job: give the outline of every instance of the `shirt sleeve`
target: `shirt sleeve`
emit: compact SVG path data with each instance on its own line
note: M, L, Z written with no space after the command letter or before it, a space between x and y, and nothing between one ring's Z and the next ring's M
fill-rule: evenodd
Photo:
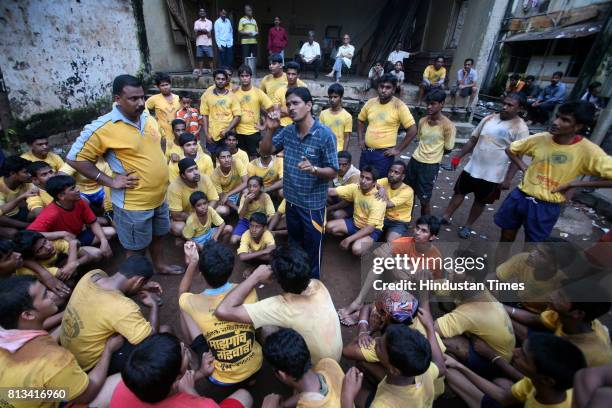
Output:
M127 305L128 304L122 305L125 309L126 305L131 310L114 324L113 328L124 337L133 345L138 344L152 333L153 329L150 323L145 319L137 305L131 300L129 301L133 304Z
M170 212L179 212L183 211L182 203L182 199L178 190L172 185L167 191L167 199Z
M42 208L43 207L43 203L40 197L40 193L37 195L32 197L28 197L26 201L28 210L31 211L38 208ZM0 205L4 204L3 200L1 203L0 201Z
M460 335L468 331L470 327L470 323L468 319L461 313L456 310L440 317L436 320L440 333L444 338L448 338Z
M244 30L244 18L241 18L239 21L238 26L237 28L239 32Z
M242 177L247 175L247 172L245 167L243 163L239 160L235 160L234 163L239 176Z
M154 96L152 96L148 98L145 103L145 108L150 111L154 110L156 105Z
M386 210L386 206L384 202L375 198L374 198L368 215L368 219L367 223L368 225L377 226L383 223L385 215Z
M525 155L532 156L533 152L532 152L534 147L536 143L542 136L533 136L521 140L515 141L510 144L509 149L512 154L520 156L521 155Z
M451 122L449 122L444 128L444 149L447 150L452 150L455 144L456 133L456 129L455 125Z
M240 240L240 244L238 250L237 249L237 254L248 253L249 251L250 237L247 231L242 236Z
M517 254L512 257L505 262L499 265L496 270L496 277L503 281L508 281L517 275L518 270L517 269L519 262L519 256L522 254Z
M529 393L530 393L533 386L527 378L523 378L513 385L512 384L511 391L512 395L520 402L525 402Z
M85 391L89 383L89 376L80 367L72 354L68 352L66 355L67 364L63 367L44 384L45 388L50 389L67 389L67 393L64 399L68 401L76 399L79 396Z
M367 103L363 106L358 115L358 120L362 122L367 122L368 117L369 103L365 102Z
M412 126L415 125L415 121L409 109L406 105L406 104L401 101L399 101L399 111L400 121L403 127L407 129Z
M219 200L219 196L217 190L214 185L210 179L210 178L206 177L205 182L204 180L205 191L204 191L207 197L208 201L217 201Z
M67 156L68 160L83 161L89 161L93 163L96 163L99 157L103 155L107 149L107 147L103 139L95 129L97 128L92 124L87 125L73 144Z
M241 106L239 101L237 97L236 98L234 94L231 94L231 106L232 114L235 116L241 116L242 114Z
M279 295L264 299L252 304L245 304L243 305L253 323L254 328L256 329L263 326L271 326L288 327L287 322L290 317L284 304L283 298Z
M351 133L353 128L353 123L352 116L349 114L348 114L345 119L344 128L344 132L347 133Z
M270 234L270 231L265 231L263 236L262 239L264 244L264 248L266 248L270 246L271 245L275 245L275 241L273 236L271 232Z
M401 192L397 195L392 198L390 198L390 200L394 205L396 207L406 203L410 204L410 207L412 207L413 195L413 193L410 188L403 188Z
M267 94L265 94L260 88L259 93L259 95L261 104L265 110L266 110L270 109L273 105L273 103L271 99L269 98Z
M612 179L612 156L607 155L602 149L597 146L593 146L595 147L592 152L586 159L586 165L584 171L586 174L599 177L605 179Z
M205 115L209 115L209 108L207 102L207 97L206 92L204 92L201 98L200 109L200 114Z
M182 232L184 238L188 240L194 237L195 235L195 229L193 225L193 220L191 215L186 221L185 225Z
M346 201L350 202L354 202L354 197L357 185L353 184L348 185L336 187L336 194L337 192L339 198Z
M266 193L264 200L265 200L265 211L267 216L270 217L274 215L275 214L275 210L274 205L269 195Z
M214 210L215 209L209 208L209 215L211 218L211 224L217 226L219 226L224 223L224 222L223 218Z
M322 156L321 167L330 167L337 171L339 168L337 154L336 138L332 131L328 127L326 131L327 140L321 147L321 152Z

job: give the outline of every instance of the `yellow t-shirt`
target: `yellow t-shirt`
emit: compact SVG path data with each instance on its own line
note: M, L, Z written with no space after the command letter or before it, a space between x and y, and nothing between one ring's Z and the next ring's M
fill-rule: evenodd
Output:
M69 242L63 239L59 239L51 242L56 252L53 256L47 259L43 260L37 260L37 263L48 271L52 276L56 276L59 269L56 265L57 260L59 255L62 254L67 255L69 252ZM28 275L37 276L37 274L32 270L24 266L16 270L16 275Z
M286 100L286 94L288 87L287 83L277 89L272 100L274 104L279 106L283 109L287 109ZM293 123L292 119L288 116L283 116L280 120L280 125L284 127L289 125ZM305 83L298 78L296 86L299 87L308 87Z
M254 125L259 124L262 109L267 110L273 106L272 100L260 89L253 86L247 92L239 88L235 93L239 101L242 113L240 122L236 128L236 133L242 135L251 135L259 132Z
M460 335L464 333L470 333L479 337L507 361L511 360L514 347L515 347L515 338L512 324L508 315L502 304L495 299L488 291L481 295L482 300L468 302L459 304L453 311L442 316L436 320L440 333L444 338L448 338Z
M256 20L253 18L248 18L246 15L239 20L238 27L238 31L245 31L254 32L258 33L258 28ZM241 40L241 44L257 44L257 37L242 37Z
M365 138L365 144L370 148L378 149L395 147L397 141L397 137L400 124L406 129L415 124L414 119L405 103L394 96L387 104L381 104L378 98L373 98L367 101L361 110L357 119L363 122L367 122L367 128Z
M216 189L219 194L226 193L230 191L236 187L241 183L241 177L246 176L246 169L240 160L233 160L232 166L230 171L226 174L223 173L220 166L217 166L214 170L211 179Z
M239 247L236 254L256 252L261 251L267 248L271 245L275 245L275 241L273 236L271 232L266 229L262 235L261 239L257 242L251 237L250 230L245 231L241 238Z
M275 212L274 205L270 197L267 193L260 193L260 197L252 201L248 204L247 210L245 216L240 218L244 218L248 220L253 213L258 212L264 213L267 217L271 217ZM238 213L244 208L246 197L247 196L243 195L240 200Z
M383 229L386 207L386 203L381 200L376 198L377 189L373 188L368 193L364 194L360 189L358 184L351 184L343 186L337 187L336 191L340 199L354 203L353 219L356 227L361 229L367 225L371 225L379 230Z
M571 408L572 405L573 389L566 390L566 400L557 404L543 404L537 401L535 396L536 394L536 390L529 378L525 377L512 385L511 391L513 396L522 403L524 408Z
M61 326L60 339L61 345L69 350L76 358L83 370L88 371L96 365L100 358L109 337L116 333L121 334L130 344L137 345L152 333L152 326L143 316L138 305L120 291L104 290L92 281L92 278L108 277L104 271L97 269L89 272L82 277L74 289L64 312Z
M32 197L28 197L26 200L28 211L31 211L38 208L43 208L53 202L53 197L49 195L46 191L39 187L38 195Z
M239 161L241 162L245 169L249 163L249 159L250 160L248 155L245 151L241 149L237 149L236 153L233 153L232 156L234 162ZM218 157L216 161L217 167L220 165Z
M202 96L200 108L200 114L208 116L208 133L214 142L221 139L220 132L227 127L236 116L241 116L241 110L240 103L235 94L229 91L225 94L216 95L214 91L209 93L205 92Z
M173 141L173 135L171 123L176 117L176 112L181 109L180 99L178 95L172 94L172 101L168 102L164 96L160 93L148 98L145 103L146 109L153 112L160 128L162 137L171 142Z
M27 160L34 162L39 161L43 161L47 163L53 170L55 172L59 171L64 164L64 162L60 156L52 152L48 152L46 159L40 159L33 154L31 150L22 154L21 157Z
M220 215L216 211L216 210L209 206L207 218L205 223L203 224L195 212L192 212L188 217L186 221L182 232L185 239L191 239L195 237L198 237L208 232L213 226L217 227L223 224L224 221Z
M339 319L329 292L322 282L316 279L311 279L309 285L301 294L285 293L265 299L253 304L248 304L244 306L255 328L270 325L293 329L302 335L309 349L313 364L326 357L339 361L342 353L342 339Z
M425 78L433 85L439 82L444 80L446 76L446 69L445 67L441 67L437 71L433 65L428 65L424 71L423 76Z
M75 358L69 351L62 347L49 335L43 335L34 338L26 343L13 354L0 347L0 388L35 388L51 390L58 389L66 389L65 400L73 400L82 394L86 389L89 383L88 375L79 366ZM25 408L59 408L60 402L25 401L9 400L0 397L0 406L4 407ZM2 396L7 396L5 391Z
M335 360L328 358L323 358L313 367L313 371L322 376L327 386L327 393L324 397L321 393L301 393L296 408L341 408L341 400L342 386L344 378L344 373L341 367Z
M261 158L257 158L248 163L247 167L247 173L249 177L254 176L258 176L262 178L264 182L264 187L268 187L279 180L283 178L283 158L281 157L272 156L272 159L266 168L261 161Z
M7 186L5 182L4 177L0 177L0 205L3 205L15 199L20 195L28 191L33 188L33 184L29 183L25 183L19 186L16 190L12 190ZM19 205L14 208L8 212L4 213L0 210L0 215L13 216L19 212Z
M286 201L284 198L279 205L277 212L284 215L286 211Z
M423 408L432 408L435 397L435 390L434 381L439 375L439 368L432 362L425 373L415 377L415 384L403 386L393 385L388 383L385 377L378 386L371 408L395 408L400 407Z
M67 175L71 176L75 178L76 184L79 189L82 193L88 194L92 194L97 192L104 188L103 186L99 184L94 180L88 178L84 176L67 163L65 163L60 169L59 171ZM96 166L100 172L112 178L112 172L108 163L101 156L96 163Z
M319 117L319 121L330 128L336 137L337 151L343 150L346 133L352 133L353 121L351 114L347 112L343 107L339 113L333 113L331 108L322 111Z
M97 162L100 157L104 155L111 169L113 174L124 174L128 171L133 170L135 175L139 178L137 187L133 189L111 190L111 196L113 204L126 210L149 210L159 207L165 199L167 186L168 172L166 161L161 146L161 138L155 119L145 113L141 116L140 129L128 122L116 106L110 113L99 118L85 128L76 140L67 156L69 160Z
M423 117L419 122L417 138L418 137L419 143L412 157L422 163L432 164L433 163L440 163L445 150L451 150L455 145L456 127L446 116L442 116L441 123L434 126L429 125L427 117Z
M261 368L263 356L261 347L255 338L255 331L252 325L218 320L214 314L216 308L235 284L228 283L222 287L215 289L208 289L199 294L183 293L179 299L179 307L190 316L198 326L215 356L213 378L224 383L237 383L247 379ZM253 289L246 298L244 302L246 304L257 302L257 294Z
M178 178L171 183L168 188L168 202L169 210L173 212L192 212L192 207L189 200L190 195L197 190L205 193L209 201L217 201L219 198L217 191L210 178L202 174L200 180L194 189L185 184L181 178Z
M271 73L263 77L260 83L260 88L272 101L274 98L277 90L288 83L286 73L283 72L282 75L277 78L275 78Z
M522 181L518 188L526 194L543 201L558 203L566 202L565 196L560 193L551 193L552 190L575 179L579 176L584 175L598 176L604 179L612 179L612 157L606 154L601 148L585 138L576 143L569 145L561 145L554 142L550 133L544 132L512 143L509 148L514 155L525 155L531 157L532 161L525 173Z
M540 314L542 323L549 329L554 331L555 335L566 339L571 342L582 351L585 357L588 367L612 364L612 347L608 328L601 323L598 319L593 320L591 327L592 331L587 333L573 334L567 334L563 332L562 325L557 312L552 310L546 310Z
M377 180L377 184L384 188L388 198L395 206L386 209L385 217L390 220L405 222L410 222L414 198L414 192L412 188L404 183L402 183L400 187L396 189L391 188L387 178L386 177Z
M207 175L205 176L211 177L214 169L213 163L211 158L207 153L202 152L197 154L195 161L201 176ZM178 163L173 162L169 162L168 166L169 174L169 182L171 183L176 180L179 176L179 172Z

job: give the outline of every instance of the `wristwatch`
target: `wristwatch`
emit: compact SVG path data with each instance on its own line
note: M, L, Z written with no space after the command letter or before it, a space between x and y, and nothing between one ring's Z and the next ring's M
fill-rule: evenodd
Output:
M318 167L317 166L313 166L311 172L311 174L316 175L318 170Z

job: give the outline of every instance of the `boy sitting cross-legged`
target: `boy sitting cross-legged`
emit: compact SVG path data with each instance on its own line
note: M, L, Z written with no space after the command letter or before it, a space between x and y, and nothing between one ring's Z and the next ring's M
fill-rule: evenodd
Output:
M241 236L240 245L237 251L240 261L248 263L254 266L263 263L269 263L271 260L271 253L276 247L274 237L267 227L267 217L262 212L254 212L249 219L249 229ZM244 275L248 275L252 269L248 269Z
M247 187L247 193L242 195L238 211L239 221L234 230L231 241L233 245L240 243L240 238L249 227L249 218L256 212L264 213L268 221L275 213L274 205L271 198L267 193L263 192L264 183L262 178L257 176L252 176L248 178Z
M205 243L211 240L216 241L221 240L227 241L232 231L232 227L226 224L219 214L209 205L209 201L206 195L200 191L196 191L191 194L189 199L194 211L190 214L185 223L182 233L184 238L195 242L200 250L201 250Z

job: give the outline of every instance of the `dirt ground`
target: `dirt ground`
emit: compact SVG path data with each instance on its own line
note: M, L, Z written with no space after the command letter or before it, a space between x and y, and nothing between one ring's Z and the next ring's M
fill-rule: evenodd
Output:
M360 290L360 261L338 247L340 239L328 236L324 240L322 280L329 290L337 308L347 305ZM601 229L591 224L594 223L604 228L609 228L609 224L605 220L583 207L569 203L558 225L563 229L556 228L552 235L565 237L579 245L597 241L603 233ZM161 283L164 289L163 298L164 303L160 310L161 323L171 325L176 333L180 332L178 320L178 304L177 291L181 276L155 276L155 280ZM288 396L291 392L277 380L269 366L266 363L256 377L256 385L249 388L255 398L255 406L260 406L263 396L273 392ZM441 215L450 200L454 183L461 170L460 168L455 171L440 170L432 201L434 215ZM476 240L491 240L496 241L499 237L499 229L493 222L493 215L508 192L504 191L500 200L488 207L474 226L476 233L469 239ZM469 197L455 215L453 224L442 228L439 238L441 242L453 242L459 240L456 234L457 229L466 218L473 198ZM164 257L168 263L184 265L182 247L176 245L174 238L166 237L166 244L164 248ZM234 390L220 388L204 381L197 386L201 393L217 400L221 399ZM115 272L125 253L117 242L113 242L114 258L100 267L111 273ZM461 407L464 403L447 391L433 406L437 407ZM279 294L281 289L276 285L267 285L257 290L260 299ZM342 334L346 345L357 333L355 328L342 327ZM191 290L197 292L202 290L202 278L198 275ZM351 151L354 157L353 161L356 166L359 158L356 143L353 139ZM242 271L235 268L232 278L233 282L241 282ZM345 370L352 366L352 362L343 359L341 363ZM420 207L414 206L413 219L417 218L420 213ZM516 245L522 245L523 236L520 232ZM580 225L582 235L576 234L576 225ZM361 402L368 394L364 391L360 397ZM449 163L449 156L444 156L443 163ZM375 385L368 384L367 389L374 389ZM417 146L412 144L410 152ZM462 165L466 164L468 159L464 159Z

